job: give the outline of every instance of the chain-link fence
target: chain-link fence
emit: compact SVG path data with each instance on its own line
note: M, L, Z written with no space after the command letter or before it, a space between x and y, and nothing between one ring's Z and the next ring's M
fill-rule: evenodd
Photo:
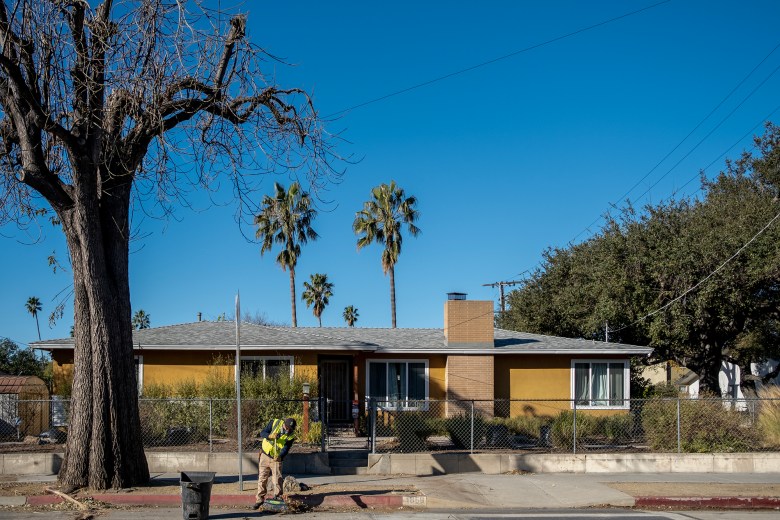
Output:
M780 399L743 399L737 400L668 398L626 400L619 402L576 402L569 400L447 400L338 402L319 400L241 400L241 436L243 449L257 449L260 445L259 433L271 419L291 416L297 418L299 439L295 450L325 450L337 445L327 437L347 430L367 440L370 451L390 453L450 451L480 452L501 450L506 451L554 453L623 452L742 452L780 449ZM139 399L139 406L144 447L150 451L211 451L234 452L238 449L237 407L235 399ZM57 398L43 401L0 400L0 452L62 450L67 437L68 400Z
M714 399L657 398L625 400L618 402L577 402L570 400L413 401L393 402L370 400L368 407L370 445L373 452L395 453L458 450L470 452L504 450L535 452L582 453L595 452L739 452L780 449L780 399L742 399L738 401Z

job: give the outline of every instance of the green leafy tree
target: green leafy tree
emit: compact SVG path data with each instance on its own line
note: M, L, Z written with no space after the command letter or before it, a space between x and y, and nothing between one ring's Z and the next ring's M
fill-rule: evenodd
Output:
M343 318L349 327L353 327L358 320L359 314L357 308L351 305L344 308L343 315L342 313Z
M630 207L617 218L609 218L600 233L583 243L546 251L543 266L519 289L509 295L510 310L498 319L500 327L573 337L604 339L605 323L610 322L609 340L654 346L653 361L673 360L698 374L703 391L721 394L718 378L724 360L741 366L743 389L750 390L758 377L750 373L751 363L780 356L780 236L778 166L780 162L780 129L770 123L764 136L756 139L757 156L747 152L735 161L727 161L725 170L712 180L702 179L703 197L668 201L637 212Z
M162 2L155 0L112 1L6 0L0 6L0 144L0 226L12 221L23 227L37 219L48 218L64 232L73 280L75 341L74 375L67 446L59 477L62 488L122 488L147 483L149 475L142 443L133 355L128 258L133 216L155 211L167 216L195 190L217 190L229 184L241 205L260 189L266 174L301 169L312 183L322 184L334 173L327 161L333 157L326 134L306 92L270 84L263 51L246 40L246 17L200 6L197 2Z
M38 360L32 350L28 349L20 349L17 344L7 338L2 338L0 341L0 372L12 375L30 375L39 377L47 380L46 373L47 362Z
M133 329L137 330L150 328L150 315L146 313L143 309L140 309L133 315L132 322Z
M267 195L263 198L261 212L255 216L254 222L257 227L256 237L262 241L261 255L272 249L274 244L281 244L282 248L277 256L276 261L283 269L289 271L291 304L292 327L297 327L297 319L295 290L295 269L301 253L301 245L306 244L308 240L314 240L319 237L310 225L316 216L309 193L303 192L298 182L293 182L287 191L281 184L275 183L275 193L273 197Z
M25 306L27 312L31 314L35 318L38 336L38 340L40 341L41 337L38 317L38 313L42 310L42 306L39 299L33 296L27 299Z
M320 328L322 326L321 317L322 313L328 304L330 298L333 294L333 290L334 284L327 281L327 275L318 273L310 276L310 282L304 282L304 291L301 298L306 302L307 307L313 307L313 314L318 320Z
M401 253L402 239L402 226L406 224L408 232L413 236L417 236L421 231L415 224L419 217L419 213L416 208L417 200L414 196L406 196L403 189L396 186L395 181L388 184L382 184L372 189L371 200L365 202L362 210L357 212L353 225L353 230L359 237L357 243L358 251L374 242L384 246L381 259L384 274L389 274L390 286L391 319L392 327L396 328L396 303L394 269Z

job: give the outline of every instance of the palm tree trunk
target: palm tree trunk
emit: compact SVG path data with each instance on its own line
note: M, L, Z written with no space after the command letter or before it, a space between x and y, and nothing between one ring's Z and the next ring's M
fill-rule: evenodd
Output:
M39 341L41 341L41 337L40 332L39 322L38 318L37 313L35 315L37 330Z
M296 309L295 286L295 272L294 268L290 267L290 281L291 303L292 323L292 327L297 327L297 313Z
M394 271L394 266L390 265L388 270L389 274L390 286L391 313L391 318L392 328L396 328L396 298L395 294Z
M321 328L322 326L321 320L321 316L318 316L319 327Z

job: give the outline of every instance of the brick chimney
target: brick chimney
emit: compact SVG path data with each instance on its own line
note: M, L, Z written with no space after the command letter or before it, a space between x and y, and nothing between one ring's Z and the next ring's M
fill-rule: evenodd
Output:
M448 293L448 299L445 303L444 312L444 335L448 346L478 348L494 348L494 317L492 301L467 301L465 293Z

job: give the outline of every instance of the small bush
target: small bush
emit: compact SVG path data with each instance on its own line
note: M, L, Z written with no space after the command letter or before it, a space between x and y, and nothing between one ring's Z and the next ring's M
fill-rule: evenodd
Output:
M553 446L560 449L573 449L574 423L573 411L564 410L554 418L551 424L551 438ZM578 440L593 435L595 431L596 424L594 418L581 412L576 415L576 434Z
M399 412L395 419L394 424L395 435L399 438L400 452L418 452L426 450L426 439L435 433L431 425L421 413L417 412Z
M596 418L596 429L601 432L610 444L624 444L630 441L632 437L633 427L633 417L628 414L618 414L614 415Z
M680 399L680 448L682 452L704 453L749 451L757 444L758 436L756 429L746 426L741 413L727 409L721 399L702 398L700 399ZM642 423L648 444L656 451L677 451L677 399L650 399L642 408Z
M445 426L447 433L454 445L458 449L471 448L472 434L471 430L472 422L471 414L462 413L445 419ZM473 421L473 438L474 446L477 446L485 436L487 428L485 419L479 414L474 414Z
M758 419L758 427L764 441L765 445L772 447L780 446L780 388L776 386L770 386L759 391L759 396L762 400L760 404Z

